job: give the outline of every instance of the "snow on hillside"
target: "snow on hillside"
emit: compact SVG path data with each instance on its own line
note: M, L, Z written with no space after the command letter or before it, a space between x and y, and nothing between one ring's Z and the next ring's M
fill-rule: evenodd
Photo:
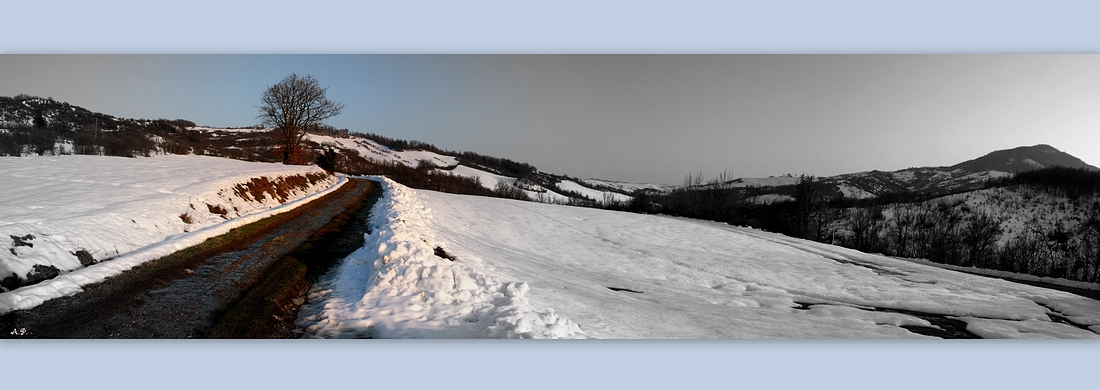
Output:
M558 185L559 188L565 191L572 191L580 194L590 199L601 203L608 199L614 202L629 202L634 198L630 196L609 191L602 191L589 188L575 182L567 180L562 180Z
M1032 188L1016 186L1011 188L999 187L946 196L938 200L949 204L960 202L970 209L987 214L1000 221L1003 233L997 242L999 247L1023 235L1037 231L1049 231L1058 226L1067 231L1076 231L1088 211L1099 199L1087 197L1072 199L1062 196L1056 196L1046 192Z
M774 203L783 202L793 201L796 199L794 197L789 195L775 194L765 194L763 195L753 196L745 199L745 201L754 204L770 204Z
M836 185L841 192L843 197L847 198L862 199L874 198L876 196L871 193L859 188L843 182Z
M902 327L937 327L927 320L899 309L963 321L969 331L987 338L1100 338L1100 302L1067 293L960 273L765 232L704 221L412 190L385 180L386 197L377 204L368 243L345 261L333 278L314 290L298 324L309 335L323 337L562 337L631 338L925 338ZM1088 327L1091 331L1051 320L1052 313ZM432 254L437 246L455 261Z
M0 200L0 258L0 277L28 279L28 274L61 273L59 277L0 294L0 311L34 306L46 299L79 292L79 286L101 280L149 260L160 257L271 214L289 210L301 204L300 200L334 189L347 180L328 175L316 166L294 166L189 155L169 155L144 158L81 156L0 158ZM286 199L277 199L278 193L251 192L248 183L278 182L284 178L296 180L302 185L286 185L283 189ZM311 185L306 175L314 177Z
M456 165L453 169L447 170L438 169L437 172L444 173L448 173L461 176L479 179L482 186L488 189L493 190L501 183L508 185L520 187L528 196L532 200L545 203L568 203L570 198L537 185L518 185L519 179L501 175L462 165Z
M396 151L365 138L356 137L346 138L340 138L311 134L307 134L305 138L322 145L333 145L345 149L357 150L361 157L381 162L397 162L414 168L419 166L419 160L425 160L430 161L438 166L445 167L455 166L458 162L456 157L437 154L433 152L416 150Z
M604 187L616 189L622 192L629 193L639 190L649 190L661 192L669 191L677 187L675 186L660 184L634 183L595 179L594 178L580 180L585 184L592 187L599 188Z
M462 165L458 165L449 171L440 169L436 172L447 173L467 177L478 178L484 188L492 189L502 182L508 185L515 185L517 180L516 178L501 175Z

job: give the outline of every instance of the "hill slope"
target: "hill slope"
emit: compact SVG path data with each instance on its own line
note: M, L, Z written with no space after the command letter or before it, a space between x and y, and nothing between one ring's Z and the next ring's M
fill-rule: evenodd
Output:
M959 273L769 233L710 222L413 190L383 179L386 196L376 206L366 247L352 255L333 277L315 290L299 324L307 334L322 337L499 337L522 338L571 337L620 338L903 338L968 336L1016 338L1100 338L1100 302L1066 293Z
M1030 146L1023 146L1011 149L995 151L981 157L954 165L949 168L972 172L987 171L997 171L1010 172L1027 171L1055 166L1060 166L1072 168L1088 168L1094 170L1100 170L1094 166L1090 165L1075 157L1045 144Z

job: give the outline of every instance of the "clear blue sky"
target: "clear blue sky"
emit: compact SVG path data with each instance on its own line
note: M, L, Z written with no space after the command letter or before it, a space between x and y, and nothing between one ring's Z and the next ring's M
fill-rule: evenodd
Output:
M1098 166L1100 160L1100 80L1100 55L0 55L0 95L28 94L46 96L124 118L184 118L209 126L244 126L256 124L257 105L263 90L291 73L312 74L327 88L330 99L345 102L345 111L327 123L340 128L432 143L444 149L466 150L528 162L548 172L626 181L676 183L687 173L701 171L710 176L726 169L745 177L806 173L828 175L875 169L892 170L915 166L950 165L1001 148L1047 143Z
M996 1L842 2L796 2L777 8L762 2L683 1L675 4L624 2L566 2L523 6L493 1L409 7L388 3L346 3L323 0L300 12L339 10L294 29L280 22L293 2L231 2L200 0L150 10L155 17L134 15L131 2L116 0L94 5L57 3L46 11L24 1L6 6L11 31L0 45L0 95L30 94L48 96L116 116L182 118L213 126L253 125L261 91L292 72L314 75L347 110L328 123L353 130L429 142L446 149L467 150L528 162L548 172L625 181L676 183L695 170L711 176L728 169L743 178L805 172L820 175L959 163L994 150L1045 142L1097 166L1100 161L1100 77L1098 5L1086 2L1005 3ZM701 53L911 53L915 55L852 56L844 55L530 55L245 55L241 53L579 53ZM132 56L26 56L7 53L139 53ZM1003 55L999 53L1089 53L1082 55ZM920 53L983 53L979 55L924 55Z

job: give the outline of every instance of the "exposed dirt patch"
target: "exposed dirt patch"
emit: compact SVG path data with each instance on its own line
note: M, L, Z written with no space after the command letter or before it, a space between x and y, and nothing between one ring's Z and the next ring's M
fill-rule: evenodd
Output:
M86 267L92 265L96 263L96 261L92 255L88 250L82 248L74 252L69 252L72 254L80 261L81 265Z
M33 243L29 242L35 239L35 236L29 234L26 235L21 237L13 235L9 235L13 241L13 246L18 247L22 246L33 247Z
M282 177L272 180L265 176L254 178L247 182L239 184L234 187L234 193L238 196L247 201L261 201L265 199L269 196L281 203L285 203L291 193L294 189L305 190L310 186L330 176L326 173L310 173L303 175L298 175Z
M229 211L221 205L214 205L206 204L209 212L213 214L219 215L224 219L228 219L227 215Z
M452 261L453 261L457 260L455 256L451 255L447 252L441 247L438 246L434 248L434 254L438 257Z
M1050 320L1053 322L1069 325L1077 328L1095 333L1089 326L1077 323L1070 320L1064 315L1050 306L1039 302L1035 302L1036 304L1045 308L1049 311L1047 314Z
M858 309L868 311L886 312L903 314L923 319L940 328L938 329L931 327L902 325L901 327L911 332L923 335L947 339L979 339L982 338L966 330L967 324L963 321L953 319L941 314L899 309L881 308L873 308L869 309L861 307L851 306ZM816 304L812 303L794 302L798 306L793 309L800 310L808 310L813 306L826 304Z

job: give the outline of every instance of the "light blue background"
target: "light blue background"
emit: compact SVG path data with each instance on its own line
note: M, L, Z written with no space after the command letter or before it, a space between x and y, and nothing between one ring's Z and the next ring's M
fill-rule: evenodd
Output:
M61 0L47 5L6 4L0 53L911 53L1100 53L1100 7L1090 2L939 1L901 2L676 2L550 2L522 5L511 2L432 2L350 4L324 1L307 8L304 1L248 2L202 1L163 5L121 1L86 4ZM1006 388L1095 387L1099 341L753 341L391 341L373 340L183 341L0 340L0 373L5 390L35 387L209 388L380 388L411 385L418 388L696 388L704 386L726 388L955 388L965 386Z

